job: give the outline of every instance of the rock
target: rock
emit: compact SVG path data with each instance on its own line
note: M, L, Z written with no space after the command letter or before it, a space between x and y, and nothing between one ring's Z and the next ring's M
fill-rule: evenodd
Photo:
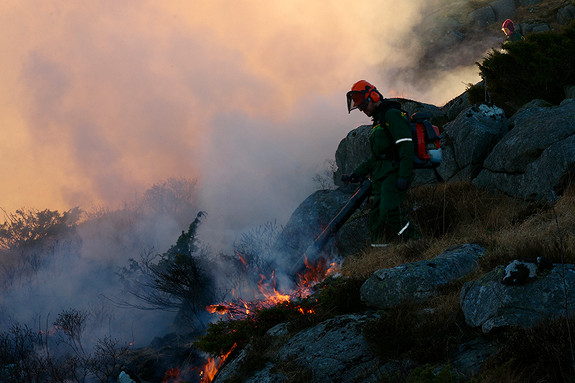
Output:
M369 222L369 209L366 203L364 206L353 214L335 235L334 249L336 254L341 257L344 258L350 255L359 253L367 247L370 242L368 220Z
M381 367L380 363L363 336L363 328L368 321L374 318L373 314L355 314L335 317L296 334L283 345L277 352L272 362L268 363L264 368L249 377L243 377L245 383L259 383L284 382L286 378L281 366L289 365L290 373L296 373L299 369L302 373L313 372L313 382L321 383L328 382L350 383L355 382L361 376L363 382L376 382L377 373ZM240 354L220 371L215 378L213 383L221 383L234 376L234 371L239 371L239 366L244 362L245 354ZM386 366L386 371L391 371L394 366Z
M369 144L369 137L371 133L371 125L363 125L349 132L345 138L341 140L335 154L337 169L334 175L334 183L338 186L345 186L345 183L341 179L342 174L349 174L371 155Z
M364 324L373 317L365 314L339 316L328 320L312 328L302 331L289 340L280 350L277 356L283 360L293 359L298 365L313 371L313 381L318 383L329 382L354 382L358 376L366 376L366 372L375 372L379 366L379 361L362 335Z
M290 270L297 267L297 264L302 257L307 248L312 244L315 237L322 232L322 230L344 206L355 191L354 187L347 188L339 188L335 190L320 190L315 192L304 200L295 210L279 235L273 247L273 253L278 255L274 257L277 264L274 270ZM337 241L337 233L326 246L327 249ZM369 235L366 231L364 239Z
M565 92L566 98L571 98L571 99L575 98L575 86L569 86L565 88Z
M507 133L507 120L502 109L497 107L484 104L474 105L460 113L456 119L444 126L445 130L442 139L442 162L438 169L441 176L446 180L471 180L480 172L484 160L498 141Z
M515 119L517 115L521 116L522 112L529 109L536 107L542 108L545 107L551 107L554 105L544 100L539 99L535 99L531 101L520 107L515 114L508 119L508 125L510 129L514 127L515 125Z
M531 200L540 200L551 199L553 192L561 194L575 165L575 99L566 99L559 106L551 107L532 107L517 113L514 117L514 128L498 142L484 162L483 169L473 183L477 187L501 191L507 194Z
M462 112L467 109L471 107L471 106L467 92L464 92L459 96L453 99L444 105L441 109L445 114L449 121L453 120Z
M521 26L521 30L523 34L536 33L545 32L550 30L549 24L545 23L522 23Z
M406 264L390 269L381 269L375 272L361 287L361 298L367 305L381 309L387 309L399 304L408 299L423 300L436 295L438 287L454 281L466 275L478 267L478 260L483 254L485 250L480 246L475 244L466 244L450 248L433 259Z
M267 331L266 334L274 337L278 337L281 336L286 335L289 333L288 328L288 324L286 323L280 323Z
M476 338L458 346L456 352L453 353L451 365L467 379L478 376L485 360L497 351L497 347L493 343L481 338Z
M519 0L520 5L522 6L526 6L538 4L544 1L545 0Z
M502 21L506 19L511 18L515 15L516 6L514 0L499 0L491 3L490 5L494 12L497 21Z
M471 12L468 16L469 23L475 25L479 27L484 27L489 25L497 21L497 18L493 9L491 6L486 6L481 8L480 8Z
M394 100L400 102L403 110L410 116L417 112L427 113L431 116L430 119L432 122L446 117L442 109L434 105L424 103L412 100L399 98L393 99Z
M570 4L558 10L557 17L557 22L560 24L566 24L570 22L571 20L575 19L575 5Z
M460 302L467 324L472 327L480 327L485 334L500 327L513 325L523 327L532 327L540 321L564 315L565 311L565 305L570 308L570 316L575 310L575 298L572 293L565 297L563 286L564 281L568 292L575 288L575 265L565 265L565 271L563 279L563 267L559 265L554 265L553 269L526 284L517 286L508 286L501 283L505 273L505 268L500 266L476 280L465 284L460 295Z

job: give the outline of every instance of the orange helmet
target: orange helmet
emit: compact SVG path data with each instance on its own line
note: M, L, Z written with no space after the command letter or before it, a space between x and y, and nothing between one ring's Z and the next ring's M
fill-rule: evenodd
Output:
M368 82L364 80L360 80L353 85L350 91L346 93L348 111L349 113L353 110L357 108L361 110L366 107L367 103L370 101L377 102L382 99L381 95L373 85Z
M514 24L512 20L508 19L507 19L503 22L502 27L503 31L505 29L511 30L509 31L514 32Z

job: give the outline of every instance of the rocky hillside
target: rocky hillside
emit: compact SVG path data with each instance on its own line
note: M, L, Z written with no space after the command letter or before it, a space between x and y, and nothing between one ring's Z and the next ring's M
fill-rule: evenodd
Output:
M402 107L409 112L426 110L437 120L444 121L442 140L444 156L438 173L447 182L439 185L431 174L418 170L416 186L410 196L413 217L427 235L424 240L375 251L367 248L367 203L337 233L328 247L327 255L344 257L340 281L326 283L341 284L354 291L362 306L349 309L350 290L331 307L336 314L302 329L287 320L272 328L265 334L266 344L255 351L251 343L221 369L214 381L282 382L427 382L462 381L487 382L574 381L575 375L571 331L575 300L571 293L575 287L575 239L572 232L574 201L571 180L575 164L572 141L575 136L575 91L566 87L565 98L558 106L534 99L509 118L496 105L484 104L471 105L464 94L442 107L401 99ZM294 233L321 230L354 189L342 184L336 191L316 191L295 212L285 228L293 240ZM361 126L349 133L341 142L336 153L336 182L342 173L349 173L365 156L369 126ZM256 368L245 368L256 353L264 357ZM305 251L306 244L304 240L299 246L291 246L297 253Z
M575 98L566 98L559 106L553 106L532 102L512 117L515 126L509 131L509 121L498 107L487 105L476 105L465 108L446 127L443 140L446 157L439 170L447 183L430 185L428 176L420 174L418 179L427 181L415 187L410 200L420 205L412 215L426 235L424 240L389 247L379 251L367 250L367 204L342 227L328 247L327 258L336 254L344 258L343 276L332 282L353 290L352 281L358 281L355 298L362 303L346 314L329 316L300 330L287 320L268 330L265 346L256 352L265 354L265 363L248 372L243 367L254 355L251 343L217 374L216 382L236 381L240 373L246 382L353 382L422 381L427 367L443 379L492 379L489 367L506 365L497 358L511 358L507 338L521 334L528 339L532 330L560 332L563 346L569 338L565 321L552 322L556 319L574 314L575 298L570 293L575 287L575 259L572 252L575 241L571 234L573 197L569 181L574 164L571 141L575 135ZM297 209L286 227L286 233L319 231L336 209L345 203L346 186L334 191L320 191L313 194ZM342 140L336 155L339 165L358 162L364 155L366 127L359 127ZM569 348L546 344L550 339L529 339L529 347L557 347L549 356L558 359L554 377L575 377L575 370L570 370ZM338 313L351 304L332 297L333 312ZM297 251L303 252L307 243L303 240ZM515 376L510 381L530 381ZM404 106L418 105L411 101L404 101ZM435 193L442 195L440 199L429 196ZM445 109L437 108L436 112L448 113Z
M431 80L437 70L452 70L460 66L472 65L491 48L498 47L505 38L501 28L502 22L508 18L512 19L524 35L541 32L558 30L575 18L575 2L571 0L480 0L471 1L444 0L429 3L429 8L425 10L423 19L414 32L418 39L417 44L423 48L423 52L413 69L404 74L398 73L398 82L406 81L410 82Z
M368 200L328 242L323 256L330 261L341 261L339 275L326 279L311 296L256 313L240 322L215 324L202 340L231 351L212 382L506 382L575 381L575 362L572 342L575 272L575 194L571 181L574 167L575 91L566 87L565 98L558 106L534 99L510 117L494 104L471 104L465 93L442 107L399 98L407 112L426 111L442 126L443 161L438 171L445 182L439 183L431 171L418 170L406 206L424 234L424 239L377 250L368 248L367 216ZM428 52L437 52L425 65L458 65L449 58L449 52L472 41L501 40L500 21L509 17L519 22L524 34L559 28L575 16L574 1L500 0L496 1L443 1L440 11L430 14L420 34L430 37ZM337 181L365 158L369 126L359 126L342 139L335 153L337 190L320 190L309 196L292 214L274 249L288 263L296 263L309 245L310 233L318 234L357 189ZM178 338L179 348L171 336L151 348L142 351L131 367L138 372L151 365L149 356L159 349L199 359L191 340ZM479 45L461 60L474 60L486 48Z

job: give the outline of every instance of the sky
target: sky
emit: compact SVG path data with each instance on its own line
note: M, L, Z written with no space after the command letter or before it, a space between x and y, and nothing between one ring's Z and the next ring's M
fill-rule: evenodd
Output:
M201 191L200 209L207 211L212 232L237 231L272 220L286 221L297 205L317 188L312 177L325 169L327 160L333 160L338 143L350 130L369 121L361 112L347 113L344 95L355 81L365 79L374 83L385 97L400 96L440 106L465 90L465 80L452 73L438 77L438 85L421 91L408 83L389 88L390 76L418 56L416 49L404 49L412 45L410 31L421 19L430 1L357 0L353 2L334 0L243 0L227 1L159 0L82 0L7 0L0 2L0 125L2 139L0 143L0 207L8 212L21 208L64 210L77 206L88 209L99 206L118 208L154 184L175 176L196 179ZM467 68L466 74L473 82L474 71Z

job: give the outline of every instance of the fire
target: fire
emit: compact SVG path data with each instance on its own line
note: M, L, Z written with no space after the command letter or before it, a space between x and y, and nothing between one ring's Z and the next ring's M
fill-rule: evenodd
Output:
M298 276L299 280L297 287L293 290L289 292L282 292L277 290L277 282L274 271L269 278L261 274L257 287L258 290L261 295L261 299L252 301L247 301L237 297L233 302L224 302L217 304L208 306L206 309L209 313L222 315L226 315L229 320L239 320L248 319L262 309L277 306L278 304L294 302L294 300L306 298L313 293L313 288L327 277L335 275L339 272L339 264L332 262L329 266L326 258L321 258L314 264L308 261L307 256L305 259L306 270ZM226 354L219 358L209 358L200 373L201 383L209 383L215 376L218 370L229 355L237 346L235 343L231 350ZM298 305L294 308L303 315L312 315L316 312L311 308L305 308ZM245 259L238 254L241 262L246 265Z
M200 374L200 379L201 377L200 383L208 383L212 381L216 374L219 369L228 357L238 345L235 342L231 349L224 355L218 358L209 358L205 365L204 365Z
M264 300L272 304L270 305L278 304L284 302L289 302L291 298L289 294L282 294L276 290L276 281L273 272L269 282L265 284L266 277L260 274L260 280L258 284L258 288L259 290L265 298Z
M218 370L218 366L216 362L216 359L212 358L208 358L207 362L200 373L201 383L208 383L212 381L212 380L215 376Z
M306 266L306 270L301 274L299 274L299 282L300 288L306 287L304 288L311 289L318 283L324 280L326 277L336 275L339 273L339 264L333 262L328 266L326 258L322 257L321 256L315 265L308 261L307 257L304 257L304 261Z
M306 270L297 276L299 280L296 288L288 292L278 291L277 286L277 282L274 271L269 278L261 274L257 287L262 299L251 301L247 301L237 297L233 302L224 302L206 307L206 309L209 313L223 315L232 320L240 320L249 318L255 313L262 309L272 307L279 304L293 302L296 300L306 298L313 293L315 286L329 276L333 276L339 274L339 264L334 262L328 264L328 260L322 257L314 264L305 257ZM314 314L314 310L300 307L296 309L303 314ZM243 264L244 259L240 257Z

